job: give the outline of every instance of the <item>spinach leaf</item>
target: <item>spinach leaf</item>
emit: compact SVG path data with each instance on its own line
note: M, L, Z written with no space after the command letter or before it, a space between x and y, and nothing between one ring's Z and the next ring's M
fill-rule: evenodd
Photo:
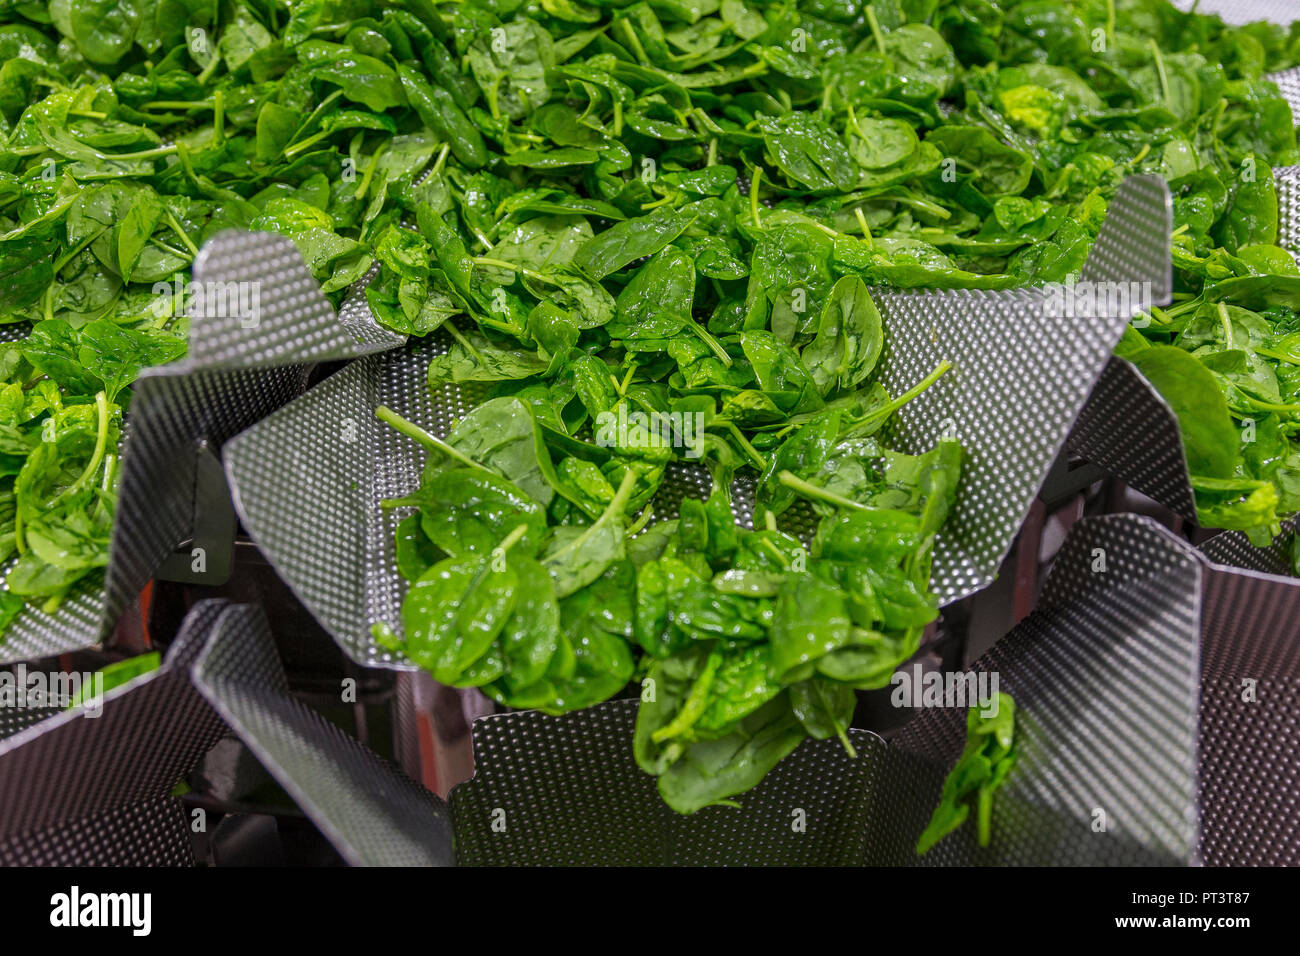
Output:
M833 387L845 390L855 389L873 371L884 344L882 320L864 283L857 277L845 276L836 282L823 309L815 337L803 350L802 359L823 396Z
M995 700L972 706L968 713L966 742L960 757L944 781L940 802L915 846L917 854L922 855L963 823L969 814L973 802L976 810L977 836L980 845L986 847L990 844L993 795L1006 779L1015 762L1014 740L1015 704L1009 695L1000 692Z

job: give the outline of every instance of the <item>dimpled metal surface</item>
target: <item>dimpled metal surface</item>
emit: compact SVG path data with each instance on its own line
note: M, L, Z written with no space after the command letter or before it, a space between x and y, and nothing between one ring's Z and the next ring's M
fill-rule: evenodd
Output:
M304 704L291 697L263 611L251 605L229 605L215 621L205 649L193 668L194 681L203 695L351 865L418 866L451 864L451 826L446 804Z
M59 865L176 865L191 862L187 820L179 802L168 794L224 731L223 723L192 687L188 672L220 607L220 602L200 602L187 617L160 668L106 693L99 717L87 719L80 710L59 710L0 739L0 863Z
M1268 548L1255 548L1241 532L1226 532L1207 541L1201 549L1211 562L1206 578L1206 603L1202 626L1202 677L1200 714L1202 854L1208 865L1300 865L1300 700L1300 582L1294 576L1288 549L1290 534L1283 534ZM1297 521L1292 519L1285 530L1294 532Z

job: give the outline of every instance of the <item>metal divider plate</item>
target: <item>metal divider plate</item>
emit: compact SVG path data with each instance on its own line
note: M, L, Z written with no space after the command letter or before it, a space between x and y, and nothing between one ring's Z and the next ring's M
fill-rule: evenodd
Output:
M351 865L449 865L452 860L450 820L445 803L315 712L289 696L286 680L261 609L247 605L228 605L210 625L210 637L200 658L192 666L196 687Z
M1279 208L1279 231L1278 244L1300 259L1300 166L1290 166L1274 169L1274 176ZM1300 117L1300 68L1287 75L1294 77L1295 87L1297 96L1292 108L1296 115Z
M618 700L557 718L530 711L482 718L473 727L476 776L451 792L458 865L849 865L862 861L865 833L861 827L887 745L877 736L856 730L849 732L860 759L850 761L838 741L809 742L785 759L758 787L743 796L741 809L711 807L685 818L663 804L652 777L640 771L632 757L631 740L637 701Z
M222 722L190 685L189 668L219 607L219 602L202 602L194 608L172 645L161 667L105 694L100 715L91 719L78 710L57 712L0 740L0 859L75 866L95 862L153 865L189 862L188 826L177 800L167 795L224 731Z
M1232 25L1241 25L1258 21L1269 21L1285 25L1300 17L1292 0L1172 0L1175 6L1188 11L1194 8L1196 12L1203 14L1215 14L1221 17L1225 23Z
M1185 520L1196 523L1196 508L1177 418L1170 406L1141 373L1129 361L1112 355L1087 404L1081 412L1067 444L1070 451L1095 463L1167 507Z
M1267 548L1254 548L1240 532L1229 532L1210 539L1200 549L1209 559L1202 630L1202 680L1200 713L1202 853L1207 865L1300 865L1300 822L1293 806L1300 782L1300 648L1300 581L1291 576L1287 534ZM1287 531L1294 533L1298 520L1287 522Z
M1071 452L1090 460L1191 522L1196 523L1195 495L1191 485L1177 417L1162 396L1131 363L1112 356L1067 441ZM1274 169L1279 205L1279 245L1300 257L1300 165ZM1296 96L1292 107L1300 116L1300 69L1284 74L1292 79Z
M172 867L194 865L189 822L181 801L172 797L160 797L109 809L90 817L75 820L40 831L0 840L0 866L59 866L63 867L126 866Z

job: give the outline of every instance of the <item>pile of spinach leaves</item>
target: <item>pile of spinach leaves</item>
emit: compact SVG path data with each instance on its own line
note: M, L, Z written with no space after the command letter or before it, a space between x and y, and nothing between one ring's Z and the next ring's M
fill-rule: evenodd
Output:
M588 356L589 380L564 419L549 386L529 379L510 383L459 421L444 441L381 406L379 417L429 450L418 489L388 507L416 507L398 526L396 552L400 571L411 583L401 608L402 636L382 622L372 629L379 643L403 653L447 685L478 687L502 704L559 714L606 700L640 677L641 699L634 744L638 765L655 776L666 803L686 814L748 790L804 739L838 737L847 749L857 690L879 688L917 650L924 627L937 617L937 600L929 588L931 547L955 496L963 456L958 442L945 439L921 456L891 452L878 435L895 409L946 371L944 366L896 400L877 385L810 387L815 410L783 415L779 429L752 433L768 450L755 497L756 530L734 519L730 485L740 462L729 441L744 434L725 421L677 456L673 445L635 428L606 444L589 420L605 413L635 421L639 370L630 367L620 380L600 357ZM684 498L677 517L650 524L667 463L693 449L708 464L714 485L707 499ZM857 340L871 356L881 351L878 315L859 279L840 280L852 296L827 301L843 327L873 329ZM777 528L778 517L802 498L819 516L811 545ZM698 390L671 380L657 385L670 404L686 403ZM792 349L783 360L801 373L804 363ZM441 384L441 365L435 361L430 378ZM755 392L776 401L783 393Z
M158 284L181 289L196 249L221 228L272 230L288 236L335 300L378 263L364 295L381 323L414 337L439 332L453 343L429 368L430 384L476 383L489 397L442 439L389 415L390 422L429 448L429 462L397 541L403 570L413 581L401 636L382 632L444 681L483 687L503 702L560 712L608 698L642 670L656 691L643 708L635 750L673 805L689 810L743 791L802 736L841 736L852 713L852 689L882 683L934 613L927 554L955 486L961 455L951 442L915 458L892 451L881 429L899 406L948 370L943 364L904 395L887 395L875 379L886 343L868 286L994 288L1064 281L1078 274L1118 184L1132 172L1163 175L1175 193L1176 302L1129 330L1120 346L1178 411L1203 522L1268 539L1300 504L1300 270L1280 246L1272 167L1298 161L1292 113L1265 74L1300 62L1300 30L1261 24L1233 28L1154 0L241 0L0 0L0 322L30 322L31 333L0 348L0 558L7 559L0 628L29 600L52 608L78 579L105 564L115 496L119 423L138 369L181 355L190 317ZM714 491L663 523L648 510L666 471L685 459L710 469ZM756 531L733 523L728 487L742 470L757 480ZM798 499L819 511L820 529L806 552L778 523ZM676 415L669 442L652 440L654 414Z

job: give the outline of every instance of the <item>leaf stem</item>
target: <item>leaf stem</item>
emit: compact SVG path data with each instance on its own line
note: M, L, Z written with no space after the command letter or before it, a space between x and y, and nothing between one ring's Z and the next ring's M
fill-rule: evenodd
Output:
M111 494L116 460L116 455L112 453L107 453L104 458L103 475L100 485L101 496L96 508L97 518L109 509L105 503L113 500Z
M874 249L874 240L864 214L860 206L855 206L854 211L859 224L863 232L864 239L869 249Z
M1256 398L1238 389L1242 399L1252 406L1260 409L1282 413L1296 413L1300 412L1300 404L1282 404L1267 402Z
M196 77L197 81L201 84L205 84L215 72L221 61L221 56L214 50L211 58L208 63Z
M330 105L343 95L341 90L336 90L324 98L321 102L296 130L283 152L286 158L290 157L291 152L297 152L306 147L298 143L298 138L315 124ZM309 144L329 134L323 131L301 142Z
M1300 357L1273 350L1258 345L1253 348L1259 354L1271 358L1283 363L1291 365L1300 365Z
M444 143L442 146L433 166L429 173L430 178L440 174L450 149L450 143Z
M520 524L513 529L498 545L502 552L506 552L526 534L528 529L526 524Z
M647 504L637 519L628 529L626 533L629 538L639 533L649 522L653 516L653 504Z
M638 366L636 361L631 361L621 382L615 382L617 390L621 396L625 396L632 382Z
M867 426L889 416L925 391L954 366L945 358L925 378L893 400L868 413L864 418L855 423L843 433L841 437L848 437L858 433Z
M444 326L458 343L472 355L477 363L481 365L485 363L482 355L474 346L449 319L444 324Z
M723 423L740 445L742 449L758 468L760 472L765 472L768 466L766 459L753 446L734 422L728 420Z
M108 161L157 158L174 154L179 150L175 144L169 146L159 147L154 149L122 154L110 154L94 151L101 159Z
M780 565L787 571L791 569L791 562L782 551L778 548L769 540L765 538L761 538L758 543L769 553L774 556ZM766 517L767 531L777 532L775 516L772 512L766 511Z
M386 406L381 405L374 410L377 418L418 443L448 456L470 467L488 471L492 470L470 458L449 444L404 418Z
M1163 99L1167 108L1171 105L1169 83L1163 59L1155 39L1150 37L1148 44L1153 56L1162 91Z
M668 724L652 732L651 739L655 744L685 734L703 714L708 703L708 692L713 682L716 672L722 661L721 654L715 649L709 655L701 672L696 678L686 698L672 721Z
M57 503L76 494L92 481L104 459L107 442L109 412L106 392L101 390L95 397L97 420L96 442L90 459L78 478L50 501L49 506L52 507Z
M470 257L472 264L507 270L513 272L518 272L537 281L547 281L544 275L519 264L487 256Z
M216 146L222 145L224 141L224 92L219 89L214 92L213 101L213 141Z
M873 6L869 4L865 9L865 13L874 39L878 48L881 53L886 53L885 39L876 16Z
M382 155L386 150L390 141L385 139L376 149L369 161L355 194L355 198L359 200L364 198Z
M1225 347L1229 349L1233 349L1233 340L1231 323L1226 304L1221 301L1217 305L1217 313L1222 330L1224 334L1225 343Z
M881 510L844 497L820 487L800 478L786 469L777 474L780 482L805 498L816 500L839 507L868 512L876 512Z
M733 364L733 359L707 329L688 316L687 323L692 330L709 348L725 367L730 368Z
M197 256L199 250L186 233L171 210L167 209L165 214L172 231L179 237L190 253L191 257Z
M622 514L631 495L637 479L636 473L627 469L613 499L597 519L585 531L562 548L546 557L546 563L550 564L574 551L582 548L613 516Z
M319 131L284 148L283 155L285 159L293 159L294 157L312 146L329 135L328 131Z
M139 106L141 110L161 109L169 111L173 110L196 111L211 109L213 104L209 100L181 101L160 100L147 102Z

